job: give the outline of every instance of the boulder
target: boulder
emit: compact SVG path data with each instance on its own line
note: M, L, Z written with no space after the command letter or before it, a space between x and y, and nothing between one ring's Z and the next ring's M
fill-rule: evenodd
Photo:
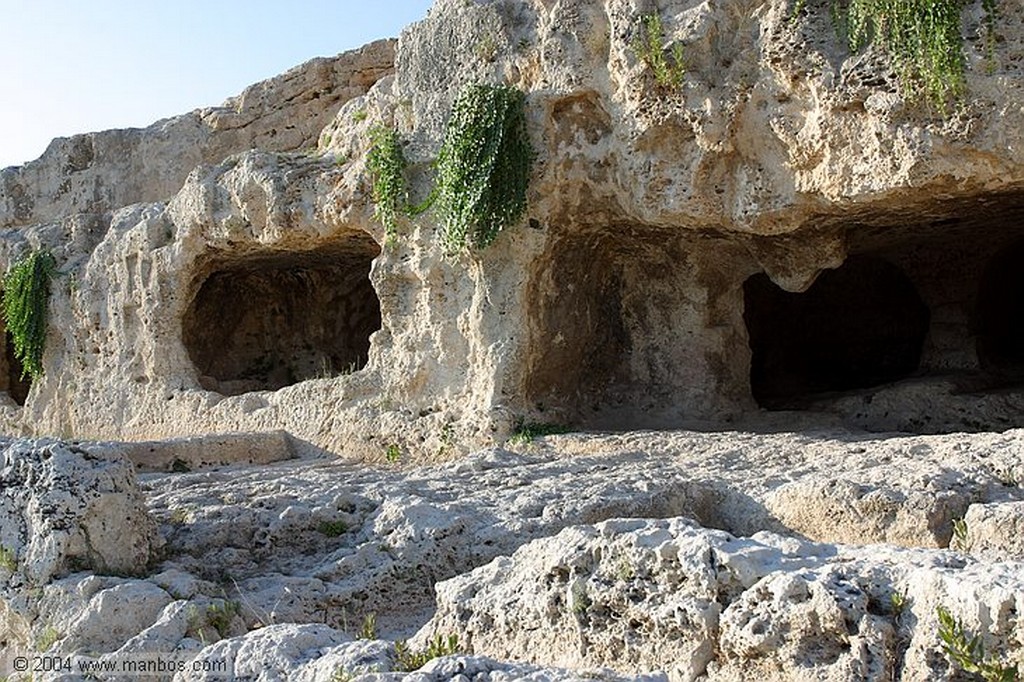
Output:
M33 584L44 584L53 578L72 571L91 570L101 573L128 575L143 572L161 542L137 484L133 466L127 459L114 456L103 457L75 444L46 439L34 441L8 441L4 446L0 471L0 543L11 558L6 569L15 568L14 574Z

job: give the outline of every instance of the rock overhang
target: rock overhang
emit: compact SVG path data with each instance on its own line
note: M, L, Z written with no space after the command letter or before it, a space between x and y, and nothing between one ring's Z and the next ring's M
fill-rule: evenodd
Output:
M93 425L84 397L103 388L113 436L143 438L215 430L286 428L320 446L379 456L389 443L431 454L499 439L516 421L558 421L585 428L672 428L695 423L725 423L762 414L751 368L759 362L744 283L763 275L787 292L806 292L827 272L842 273L850 259L877 258L899 270L926 307L928 320L916 362L888 380L928 380L942 392L1005 387L1012 371L997 338L1014 335L1000 323L1009 275L996 273L1018 233L1024 177L1019 138L1024 115L1013 95L1023 87L1012 58L1020 17L1007 16L989 69L977 60L979 17L966 11L969 97L963 109L945 118L904 99L874 53L850 56L815 5L795 20L782 2L715 7L674 1L659 8L668 39L685 44L689 65L678 91L655 84L635 52L634 37L644 8L625 0L596 5L526 2L466 3L444 0L399 39L394 77L354 69L344 82L365 81L315 138L317 152L250 153L195 171L158 219L113 222L98 248L68 247L71 262L84 263L86 290L57 293L63 348L51 355L51 372L23 410L9 412L11 424L72 422ZM447 110L462 84L506 81L526 91L529 134L536 153L526 219L485 252L445 259L435 244L432 216L406 221L390 243L375 220L364 164L370 126L394 125L405 144L412 198L426 197ZM324 271L324 279L345 280L348 270L363 272L364 300L379 300L380 326L363 325L357 336L375 339L341 377L332 359L321 374L291 371L290 378L219 390L222 382L196 366L197 306L206 305L209 314L267 283L245 260L281 272L302 266L303 257L349 238L367 247L349 268L345 256ZM835 413L869 428L914 428L908 420L886 420L884 411L920 412L914 389L881 387L871 393L892 394L877 411L808 393L815 410ZM952 407L925 429L1000 428L1014 424L1010 402L990 397L981 412ZM199 365L238 364L238 345L210 338ZM197 303L205 286L222 289L210 305ZM73 338L86 319L91 341ZM230 274L246 285L223 285Z

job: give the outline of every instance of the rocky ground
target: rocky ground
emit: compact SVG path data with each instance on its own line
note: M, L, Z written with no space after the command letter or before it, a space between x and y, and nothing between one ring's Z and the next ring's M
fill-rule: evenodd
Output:
M1007 679L1024 658L1024 430L998 431L1021 425L1019 335L1001 336L1018 317L1024 212L1024 14L1005 10L989 36L982 1L964 5L965 102L948 118L911 99L877 50L851 54L825 2L645 0L438 0L429 15L393 40L302 65L223 104L135 129L58 138L39 161L0 171L0 265L7 267L33 248L52 250L61 273L51 289L45 371L29 388L0 351L0 432L145 442L0 440L0 680L118 679L96 665L168 657L193 665L175 679L294 680L928 680ZM436 158L457 94L478 83L521 89L533 159L525 218L484 251L445 256L436 212L403 219L391 238L377 219L368 155L380 126L400 139L411 200L432 196ZM850 358L909 317L919 324L884 348L913 350L868 389ZM686 72L675 89L661 84L636 40L653 20L662 22L664 47L685 48ZM821 273L847 268L815 317L778 315L780 297L810 290ZM498 447L520 422L540 419L621 432L515 438ZM809 352L849 371L835 384L812 372L788 386ZM823 328L826 342L791 346L797 328ZM890 274L877 291L863 273Z
M12 674L18 656L81 662L177 652L200 661L229 663L234 675L181 673L177 679L323 680L700 679L969 680L941 649L938 608L946 609L985 646L982 661L1008 667L1024 656L1024 548L1019 530L1024 518L1024 433L889 437L833 431L772 433L630 432L618 434L569 434L514 442L431 467L409 468L400 460L378 469L310 450L282 435L183 440L150 445L16 440L5 443L0 494L0 644L0 674ZM76 670L38 671L32 679L86 679ZM453 635L459 652L426 662L413 653L450 653Z

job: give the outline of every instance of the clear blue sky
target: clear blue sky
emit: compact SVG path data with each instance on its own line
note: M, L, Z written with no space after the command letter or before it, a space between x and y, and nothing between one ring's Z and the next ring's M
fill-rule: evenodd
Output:
M425 16L431 0L35 0L0 0L0 168L38 158L53 137L120 127L144 127L159 119L219 103L255 82L268 78L314 57L333 55L382 37L397 37L402 27Z

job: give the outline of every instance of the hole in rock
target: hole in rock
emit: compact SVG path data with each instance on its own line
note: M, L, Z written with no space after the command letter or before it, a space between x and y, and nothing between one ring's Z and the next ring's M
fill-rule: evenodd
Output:
M1024 271L1018 264L1024 256L1024 192L1014 191L939 198L904 198L899 205L860 210L856 215L828 218L845 222L849 258L841 268L824 272L805 294L788 294L770 284L763 274L745 282L745 318L752 357L750 376L752 393L763 408L819 410L843 417L849 424L873 430L897 430L931 434L958 431L1000 430L1022 424L1020 407L1024 394Z
M359 370L367 363L371 334L381 328L380 302L368 276L372 262L381 249L369 236L358 236L311 251L265 253L215 259L203 270L207 273L183 319L183 340L204 388L230 396L256 390L274 390L308 379L330 377Z
M761 406L772 408L792 407L803 397L819 393L873 387L912 375L920 364L923 343L929 327L929 311L909 278L900 268L877 256L851 256L840 268L823 272L805 293L790 293L778 287L763 273L752 276L744 283L745 317L752 355L750 380L753 396Z
M1018 382L1024 379L1024 241L1017 241L996 253L990 260L984 272L979 288L976 308L977 352L981 367L991 375L1010 382Z
M1 317L0 319L0 344L3 344L3 351L0 355L0 391L6 392L15 403L21 406L25 405L31 384L31 379L27 376L22 380L23 367L21 363L15 356L13 339L6 329Z
M624 360L631 347L623 312L623 271L620 258L606 238L593 234L587 237L562 239L551 251L562 255L545 263L530 295L534 303L534 334L542 342L530 359L526 392L542 411L552 407L565 409L556 419L575 418L587 405L594 407L609 387L628 381L629 372Z
M536 259L527 290L530 340L521 395L541 420L580 429L611 430L676 427L706 407L705 386L693 378L705 365L707 343L700 335L712 314L707 312L708 295L700 283L698 262L709 254L731 249L729 242L712 233L627 224L608 229L601 227L582 228L553 240L544 254Z

